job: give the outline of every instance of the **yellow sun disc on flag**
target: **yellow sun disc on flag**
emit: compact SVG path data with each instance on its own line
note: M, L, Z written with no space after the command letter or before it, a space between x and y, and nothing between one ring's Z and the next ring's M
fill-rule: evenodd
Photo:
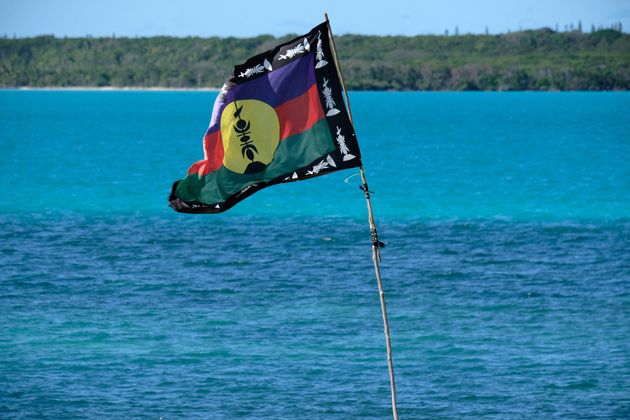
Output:
M271 162L279 142L279 120L275 110L270 105L258 100L249 99L245 100L237 100L230 103L222 111L220 128L224 152L223 165L231 171L242 174L261 172Z

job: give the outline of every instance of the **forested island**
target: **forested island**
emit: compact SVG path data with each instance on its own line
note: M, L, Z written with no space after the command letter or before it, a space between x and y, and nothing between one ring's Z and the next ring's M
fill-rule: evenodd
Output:
M628 90L630 86L630 35L611 29L583 33L579 31L558 32L545 28L496 35L418 36L385 36L343 35L335 37L345 78L349 88L357 90ZM145 38L110 37L58 38L51 36L12 39L7 37L0 39L0 87L165 87L196 88L221 86L230 74L233 65L293 37L289 35L279 38L267 35L250 38L149 37Z

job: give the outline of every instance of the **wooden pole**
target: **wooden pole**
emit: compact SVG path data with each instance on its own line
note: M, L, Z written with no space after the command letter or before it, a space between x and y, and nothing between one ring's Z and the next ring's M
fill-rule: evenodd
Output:
M362 186L366 199L368 214L369 225L372 238L372 257L378 286L382 316L386 341L388 366L391 392L392 410L394 420L398 420L397 406L396 401L396 392L392 353L390 336L386 306L380 271L380 249L382 245L378 238L377 230L375 225L369 191L363 166L360 166L360 173L363 185ZM353 124L349 98L340 67L337 56L336 47L327 13L325 13L325 18L328 25L329 34L331 42L333 58L337 69L345 97L350 121Z

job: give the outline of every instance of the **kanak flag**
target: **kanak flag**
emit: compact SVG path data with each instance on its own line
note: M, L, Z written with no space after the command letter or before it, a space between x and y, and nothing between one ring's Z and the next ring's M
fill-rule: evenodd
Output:
M210 125L203 138L204 158L190 167L185 178L174 183L169 199L170 206L177 211L191 213L216 213L224 211L255 192L270 185L301 180L329 173L338 170L361 166L361 156L355 133L343 101L342 90L330 43L328 23L324 22L306 34L249 59L243 64L235 66L232 77L224 84L214 104Z

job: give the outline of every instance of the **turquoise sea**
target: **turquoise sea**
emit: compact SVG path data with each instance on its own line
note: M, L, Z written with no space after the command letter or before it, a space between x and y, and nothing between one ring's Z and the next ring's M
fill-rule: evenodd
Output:
M323 418L387 418L391 415L385 344L371 257L365 202L354 170L261 191L222 215L182 215L166 207L171 183L184 175L188 165L202 157L201 138L208 124L215 92L104 92L0 91L0 418ZM585 418L630 418L630 93L471 93L351 92L352 107L381 238L387 245L382 254L382 272L389 313L401 419L442 418Z

